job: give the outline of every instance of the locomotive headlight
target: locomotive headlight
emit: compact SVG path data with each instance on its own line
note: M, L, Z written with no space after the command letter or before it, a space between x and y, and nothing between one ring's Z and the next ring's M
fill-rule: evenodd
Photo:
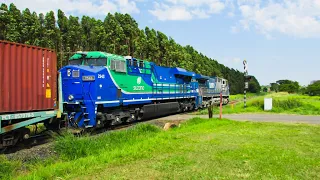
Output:
M68 97L69 101L71 101L75 98L74 97L73 95L69 95Z
M71 69L67 69L67 76L70 77L71 75Z

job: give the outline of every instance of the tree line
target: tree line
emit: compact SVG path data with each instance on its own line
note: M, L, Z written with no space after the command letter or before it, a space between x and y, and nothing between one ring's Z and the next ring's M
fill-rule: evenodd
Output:
M285 79L286 80L279 80L273 83L270 83L270 90L272 91L279 92L298 93L303 94L307 94L313 96L317 95L320 96L320 80L316 80L312 82L307 86L306 87L300 86L298 82L296 81L289 80ZM267 91L265 86L265 89L264 87L263 91Z
M45 14L41 13L31 12L28 8L21 11L12 3L9 6L2 3L0 9L6 12L0 15L0 39L54 49L55 49L58 55L58 69L65 65L69 57L76 51L88 51L92 50L105 52L122 55L130 55L142 59L152 61L160 65L172 67L179 67L205 75L210 76L217 76L225 78L229 81L231 94L243 93L244 83L244 74L237 70L225 66L199 52L189 45L183 46L175 42L173 38L169 37L163 33L147 27L144 29L139 29L138 24L129 14L124 14L116 13L114 14L108 13L103 20L97 19L87 16L78 17L70 15L68 18L62 10L58 10L56 19L54 12L51 11ZM251 89L260 89L260 85L256 78L253 78L253 82L250 83Z

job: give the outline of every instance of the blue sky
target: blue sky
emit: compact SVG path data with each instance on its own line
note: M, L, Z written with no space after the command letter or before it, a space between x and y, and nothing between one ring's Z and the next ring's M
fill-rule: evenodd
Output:
M232 68L243 70L242 62L245 58L248 62L249 74L255 75L262 85L281 79L297 80L301 85L308 85L310 81L320 79L320 0L161 0L64 0L6 0L5 3L15 3L19 9L28 8L33 11L44 13L53 10L62 9L66 14L79 16L86 15L103 19L108 12L118 12L131 14L139 24L140 28L147 26L163 32L183 45L192 45L195 49L225 65Z

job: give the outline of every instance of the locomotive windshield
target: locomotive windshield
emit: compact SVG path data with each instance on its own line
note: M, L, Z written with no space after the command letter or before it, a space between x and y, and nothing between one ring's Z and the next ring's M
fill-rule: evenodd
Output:
M76 60L69 60L69 65L81 65L82 64L82 60L80 59Z
M105 66L106 64L106 59L98 58L96 59L85 59L84 61L84 65L91 66Z
M89 59L81 59L73 60L69 60L69 65L83 65L81 64L88 66L105 66L106 64L106 59L104 58L93 58Z

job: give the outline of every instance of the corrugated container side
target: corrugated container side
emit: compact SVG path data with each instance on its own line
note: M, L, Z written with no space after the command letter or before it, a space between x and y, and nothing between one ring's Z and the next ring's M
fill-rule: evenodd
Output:
M56 53L52 50L28 45L20 44L4 41L0 41L0 114L6 113L36 111L56 109L57 91L57 58Z

